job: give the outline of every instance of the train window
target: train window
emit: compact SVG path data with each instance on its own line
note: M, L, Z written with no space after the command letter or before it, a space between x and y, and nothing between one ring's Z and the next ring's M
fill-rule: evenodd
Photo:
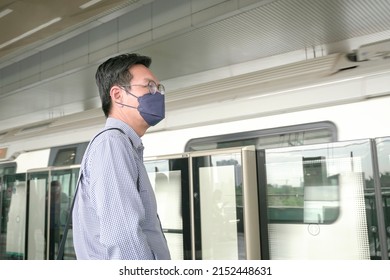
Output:
M374 173L372 158L372 140L360 140L264 150L264 181L259 180L261 189L266 189L268 226L268 242L270 259L323 259L327 258L342 259L368 259L373 256L378 256L381 250L378 241L377 231L372 226L376 215L367 206L367 190L371 190ZM344 248L339 250L330 248Z
M4 175L15 174L16 172L16 167L17 167L16 163L7 163L5 164L0 164L0 178Z
M375 192L374 188L366 190L366 207L368 212L370 213L368 221L368 225L371 230L372 234L370 237L373 244L377 244L380 236L379 230L380 226L377 221L385 220L383 228L386 228L387 233L383 235L387 239L384 243L390 244L390 137L385 137L376 139L376 147L378 158L378 168L380 185L381 203L383 211L383 218L378 220L374 218L378 213L380 209L376 205L377 201L375 199ZM376 259L381 259L382 252L388 252L387 257L390 257L390 249L381 250L381 246L372 246L374 251L370 254Z
M388 196L390 192L390 137L386 137L384 138L380 138L376 139L378 156L381 186L383 190L384 192L385 190ZM390 220L390 215L389 218Z
M260 130L221 135L194 139L189 140L185 147L185 152L224 148L248 146L253 145L258 149L276 148L314 144L332 142L337 141L337 130L335 124L325 121L327 122L321 122L304 124Z
M75 162L76 152L76 148L69 148L67 149L61 149L61 150L57 152L54 162L53 166L62 166L73 165Z
M86 143L81 143L79 144L55 147L50 150L49 165L50 166L67 166L75 164L80 164L85 151L88 144L88 142L84 142Z
M372 178L372 173L369 140L344 143L342 142L290 148L274 149L265 150L266 164L266 182L268 206L268 217L270 223L301 223L330 224L335 222L339 217L341 208L348 206L350 212L356 205L355 214L364 209L359 209L359 205L364 205L364 190ZM358 201L347 201L354 196ZM355 203L353 207L348 204Z

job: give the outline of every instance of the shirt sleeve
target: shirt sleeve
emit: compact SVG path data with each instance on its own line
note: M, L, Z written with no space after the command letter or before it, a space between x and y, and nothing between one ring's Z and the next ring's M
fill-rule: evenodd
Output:
M99 143L90 163L91 167L90 183L91 187L91 198L94 202L95 210L99 219L100 229L100 235L98 239L101 244L106 250L106 255L107 259L153 259L153 255L141 226L145 218L145 209L138 191L137 182L139 176L135 156L132 145L128 139L119 133L109 133L105 139Z

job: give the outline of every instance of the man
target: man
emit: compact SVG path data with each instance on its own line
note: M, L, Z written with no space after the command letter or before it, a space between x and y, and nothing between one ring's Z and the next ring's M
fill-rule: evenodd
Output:
M98 67L96 74L96 81L102 103L102 109L107 119L104 129L97 134L90 143L84 155L81 166L81 172L79 189L76 195L73 213L73 240L77 259L170 259L170 255L157 213L156 200L143 161L143 147L141 139L149 127L155 125L165 117L164 88L150 70L151 58L134 54L124 54L109 59Z

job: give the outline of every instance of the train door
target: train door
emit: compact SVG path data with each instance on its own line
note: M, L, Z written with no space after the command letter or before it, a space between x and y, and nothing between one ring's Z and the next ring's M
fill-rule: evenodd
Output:
M79 170L78 166L73 168L56 168L51 171L51 201L50 199L51 210L49 215L50 219L49 227L50 229L48 251L49 249L49 259L55 259L57 256L60 242L63 236L71 206L73 200L79 174ZM73 245L72 227L72 223L70 223L68 230L67 238L64 249L64 260L75 260L76 256Z
M380 205L376 212L379 212L378 219L371 227L372 237L373 241L371 242L373 245L375 256L390 259L390 137L377 138L375 142L376 144L375 149L378 156L378 186L373 189L378 191L375 197L378 198L375 202L371 202L372 205ZM380 220L384 221L382 229L381 226ZM387 250L381 250L381 248L387 248Z
M367 259L388 258L387 245L385 240L383 207L388 211L386 204L389 200L380 189L376 181L377 168L375 167L376 155L373 151L375 146L371 140L358 140L354 141L341 142L285 148L277 149L269 149L264 151L266 176L259 186L267 190L269 241L268 239L270 259ZM389 153L386 153L383 161L388 170L384 169L384 174L389 171ZM378 198L382 193L383 199Z
M0 212L1 216L0 233L0 260L23 260L25 257L24 253L25 245L25 232L26 210L26 174L13 174L11 175L4 175L2 178L0 194Z
M200 152L194 152L177 156L153 158L144 160L151 180L154 185L160 218L165 232L173 259L201 259L205 260L218 259L260 259L260 251L259 219L257 207L256 159L254 147L252 148L239 148Z
M251 259L260 259L260 243L258 205L258 197L256 175L256 163L255 148L228 149L216 150L212 152L199 152L191 153L191 158L193 219L194 228L193 235L194 250L193 255L194 259L207 260L216 259L220 260Z
M27 172L28 183L27 194L27 227L26 250L27 259L34 260L55 259L57 255L60 242L62 238L74 193L75 187L78 177L78 168L51 168L43 170L32 170ZM64 255L66 259L75 259L75 255L73 249L72 237L70 227Z

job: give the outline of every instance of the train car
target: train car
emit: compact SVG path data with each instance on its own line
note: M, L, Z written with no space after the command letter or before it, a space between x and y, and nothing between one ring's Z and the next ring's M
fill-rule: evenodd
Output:
M388 108L390 104L390 64L385 58L372 61L349 61L343 53L206 82L168 93L166 97L167 112L166 119L143 137L145 148L145 162L156 193L162 224L174 259L388 259L390 244L390 133ZM80 114L60 118L30 127L17 128L0 133L1 164L1 235L0 258L5 259L54 259L65 227L64 219L67 215L77 181L79 164L89 140L105 123L100 110L91 110ZM70 229L64 256L68 259L75 259ZM52 182L58 182L61 192L56 198Z

